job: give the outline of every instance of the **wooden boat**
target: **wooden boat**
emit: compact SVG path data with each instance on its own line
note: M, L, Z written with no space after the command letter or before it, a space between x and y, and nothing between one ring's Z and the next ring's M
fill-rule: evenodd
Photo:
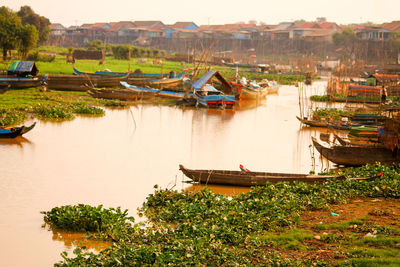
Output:
M381 145L377 142L375 142L368 140L363 140L357 139L349 141L344 140L343 138L334 133L333 132L334 137L335 138L333 139L338 141L340 145L345 146L350 146L369 147L378 147Z
M21 135L22 131L22 128L8 129L3 129L5 128L1 129L0 130L0 138L16 138L16 137Z
M253 86L249 85L250 86L243 86L241 90L240 96L240 99L251 99L253 100L258 99L265 98L268 92L266 87L257 86Z
M270 81L266 79L265 79L258 83L258 84L263 87L266 87L267 89L267 93L270 94L277 94L279 90L280 86L276 81Z
M148 86L154 88L173 88L181 86L183 83L183 79L185 74L185 70L176 77L162 76L155 74L132 75L132 73L118 73L118 75L106 75L104 74L108 72L100 72L90 73L81 72L74 68L74 72L79 75L73 75L82 78L88 83L92 83L96 87L120 87L119 81L124 81L130 84L138 86ZM119 75L120 74L126 74L124 75ZM96 74L100 73L100 75Z
M233 108L235 104L235 97L230 95L226 95L224 94L220 91L214 88L214 91L212 88L208 87L209 88L201 90L197 90L193 93L196 99L198 104L204 107L209 108Z
M229 91L233 91L231 84L225 80L219 72L215 71L209 71L192 84L193 94L196 100L198 105L209 108L233 108L235 104L235 95L227 95L210 84L208 82L215 76Z
M326 147L322 145L312 136L312 141L314 146L321 155L330 161L334 163L339 165L352 166L358 166L368 164L372 164L378 162L385 164L400 163L400 154L395 151L394 152L389 149L382 147L376 147L344 146L339 146Z
M297 119L304 124L312 127L327 127L327 122L325 121L314 120L310 120L306 118L303 118L303 119L297 116L296 117Z
M370 126L362 125L360 126L354 126L350 128L349 135L360 137L377 138L378 138L379 134L379 127L377 126Z
M175 78L167 78L152 80L147 81L141 83L143 84L153 88L161 88L159 89L168 88L174 88L179 87L183 85L183 80L185 72L183 72Z
M34 123L29 126L21 126L22 128L21 135L24 134L25 134L30 131L35 127L36 123L35 121Z
M172 76L171 73L158 74L156 73L143 73L139 71L131 72L119 72L101 71L97 71L93 73L86 72L82 72L77 69L73 66L73 68L74 74L79 75L98 76L113 77L111 76L118 77L122 77L126 76L130 78L141 78L154 79L167 78Z
M169 98L180 99L181 99L188 95L183 91L177 90L173 90L163 89L159 90L152 88L139 87L134 85L131 85L125 82L120 82L123 87L136 93L139 95L144 94L152 95L156 96Z
M119 87L119 81L124 78L118 77L112 77L90 76L92 77L81 75L48 75L46 80L46 84L47 88L57 90L87 91L87 89L85 85L89 85L97 87Z
M221 170L200 170L186 169L183 165L179 165L179 169L189 178L194 182L209 184L215 184L239 186L243 186L264 185L268 182L316 182L322 182L327 180L336 178L344 181L345 177L328 176L312 175L304 174L282 173L260 172L243 171Z
M30 131L35 127L36 123L35 121L34 123L29 126L24 126L26 125L16 127L2 128L0 128L0 135L4 135L0 138L14 138L18 136L23 136L21 135L25 134Z
M267 90L268 94L277 94L279 91L280 86L276 84L277 85L271 85L267 87Z
M115 99L129 101L134 101L150 97L154 97L154 95L152 94L148 94L135 92L131 90L124 89L96 88L90 88L88 91L89 95L96 98L109 99Z
M42 85L42 80L37 77L32 78L30 77L17 77L7 76L3 76L1 77L0 78L0 88L5 88L7 87L17 89L26 88L37 87Z

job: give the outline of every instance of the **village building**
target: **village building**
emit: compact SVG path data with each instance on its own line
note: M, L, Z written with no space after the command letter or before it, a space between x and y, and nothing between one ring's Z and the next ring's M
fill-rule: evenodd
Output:
M55 24L50 24L50 34L58 36L65 35L66 29L67 28L62 25L63 24L57 23L53 23Z
M357 25L354 30L358 38L362 40L382 41L386 41L390 40L392 36L392 32L391 31L378 26L362 25Z

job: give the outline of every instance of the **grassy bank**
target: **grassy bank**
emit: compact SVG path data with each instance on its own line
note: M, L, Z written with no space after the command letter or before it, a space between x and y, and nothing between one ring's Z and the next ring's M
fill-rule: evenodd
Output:
M378 264L399 265L400 227L398 222L400 209L398 199L400 195L400 166L369 165L359 168L340 169L338 174L354 177L374 177L380 172L384 172L383 177L370 181L342 181L332 180L320 184L290 183L267 184L263 187L254 187L252 191L229 197L212 193L207 189L197 192L180 192L158 189L148 197L140 211L142 215L146 215L151 224L132 224L133 218L129 217L127 211L82 205L58 207L44 213L44 220L53 227L69 230L92 231L91 238L113 241L111 246L97 254L78 248L74 250L74 255L62 254L64 260L57 266L118 265L131 266L152 264L159 265L208 265L219 266L223 265L330 266L369 266Z
M172 71L179 73L183 71L186 68L193 68L194 64L184 63L162 59L163 64L161 65L151 64L155 58L146 58L148 63L138 63L138 58L132 58L129 60L124 60L116 59L111 56L107 56L103 65L99 65L98 60L78 60L74 63L75 67L84 72L92 72L100 70L109 69L115 72L123 72L132 71L139 69L146 73L166 73ZM36 62L37 65L41 74L73 74L72 63L66 63L66 55L69 49L61 47L43 46L36 50L42 53L51 54L56 54L55 60L51 62ZM297 81L303 81L304 77L301 75L279 74L270 74L246 72L239 71L239 75L245 77L250 80L259 80L266 79L275 80L282 84L293 84ZM235 76L236 70L233 70L225 66L210 65L204 66L213 70L218 70L227 79ZM3 62L1 68L5 71L10 63L11 62Z
M26 90L11 90L0 96L0 126L9 126L22 123L25 119L31 116L42 119L71 119L77 114L103 115L105 111L98 106L121 106L126 105L122 102L118 101L110 101L94 99L86 93L54 91L50 92L43 92L37 89L28 89ZM94 72L100 70L109 69L116 72L123 72L132 71L139 69L146 73L166 73L173 71L180 73L185 69L189 68L188 75L192 72L193 65L179 62L164 60L162 65L150 64L155 59L147 58L147 63L138 63L138 58L133 58L129 60L119 60L107 55L104 65L99 65L99 61L93 60L76 60L75 67L84 72ZM37 49L42 53L52 54L56 55L54 61L48 62L35 62L41 74L73 74L72 64L66 62L67 49L58 47L41 47ZM240 72L239 75L247 77L248 80L259 80L266 79L275 80L282 84L294 84L296 81L304 79L299 75L291 75L265 74L260 73ZM235 70L222 66L207 66L207 68L219 71L227 79L235 76ZM164 104L171 105L171 101L160 99L154 99L152 103ZM2 72L6 71L11 61L1 63ZM206 70L200 70L199 75L205 74Z
M98 106L109 107L114 107L125 106L125 104L119 101L115 101L95 99L91 97L85 92L66 92L60 91L42 92L37 89L31 88L32 89L16 90L9 90L7 93L0 95L0 126L10 126L22 123L27 117L32 116L41 119L54 119L58 120L73 119L77 114L86 115L90 115L101 116L105 113L104 109Z

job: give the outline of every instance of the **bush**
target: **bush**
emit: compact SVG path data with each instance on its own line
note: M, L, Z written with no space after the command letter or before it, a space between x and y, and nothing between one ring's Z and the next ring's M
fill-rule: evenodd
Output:
M115 45L117 46L112 46L112 48L111 49L113 54L116 59L124 59L128 60L130 56L130 46L128 45Z
M46 54L40 53L37 51L31 52L33 53L28 54L27 59L29 61L34 61L49 62L53 62L55 60L56 56L57 55L51 54Z

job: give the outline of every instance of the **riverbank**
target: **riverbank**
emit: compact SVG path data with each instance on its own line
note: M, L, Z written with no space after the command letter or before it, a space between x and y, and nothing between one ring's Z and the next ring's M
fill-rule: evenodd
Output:
M118 107L130 105L126 102L105 100L93 98L86 92L58 91L46 91L41 88L36 89L16 90L10 90L0 96L0 126L13 126L23 123L27 118L32 117L39 119L49 119L64 120L73 119L76 114L97 115L103 115L105 111L100 107ZM107 56L104 65L99 65L97 61L91 60L79 60L75 63L75 67L84 72L94 72L98 70L109 69L116 72L123 72L132 71L139 69L146 73L167 73L171 71L178 73L188 69L188 76L195 65L161 59L163 64L152 64L155 58L146 58L146 63L140 63L139 58L133 58L129 60L122 60ZM50 62L36 62L41 74L73 74L72 64L66 62L67 48L49 47L39 47L38 51L55 55L55 59ZM293 84L304 79L303 75L279 74L271 74L248 72L239 72L239 76L243 76L250 80L260 80L264 79L275 80L281 84ZM235 77L236 71L227 67L226 66L208 66L206 67L218 71L226 78ZM163 99L154 98L154 99L143 101L158 104L172 105L171 101ZM7 66L12 62L4 62L3 66ZM205 70L203 70L198 74L202 74ZM3 68L4 73L7 68Z
M399 166L368 165L363 167L339 170L335 174L351 177L374 177L380 172L384 172L383 177L368 181L328 181L320 184L288 183L268 184L264 187L255 187L252 191L228 197L212 193L207 189L196 192L182 192L159 189L148 196L140 211L140 215L146 215L151 224L129 224L133 220L126 211L81 205L57 207L45 213L45 221L57 227L67 230L83 230L96 232L91 238L113 241L113 245L97 254L77 248L72 255L63 254L64 260L57 266L120 264L127 266L149 264L168 264L189 265L207 263L213 265L271 265L280 264L293 266L308 265L324 266L386 264L399 265L400 227L398 223L400 208L398 199L400 186Z

